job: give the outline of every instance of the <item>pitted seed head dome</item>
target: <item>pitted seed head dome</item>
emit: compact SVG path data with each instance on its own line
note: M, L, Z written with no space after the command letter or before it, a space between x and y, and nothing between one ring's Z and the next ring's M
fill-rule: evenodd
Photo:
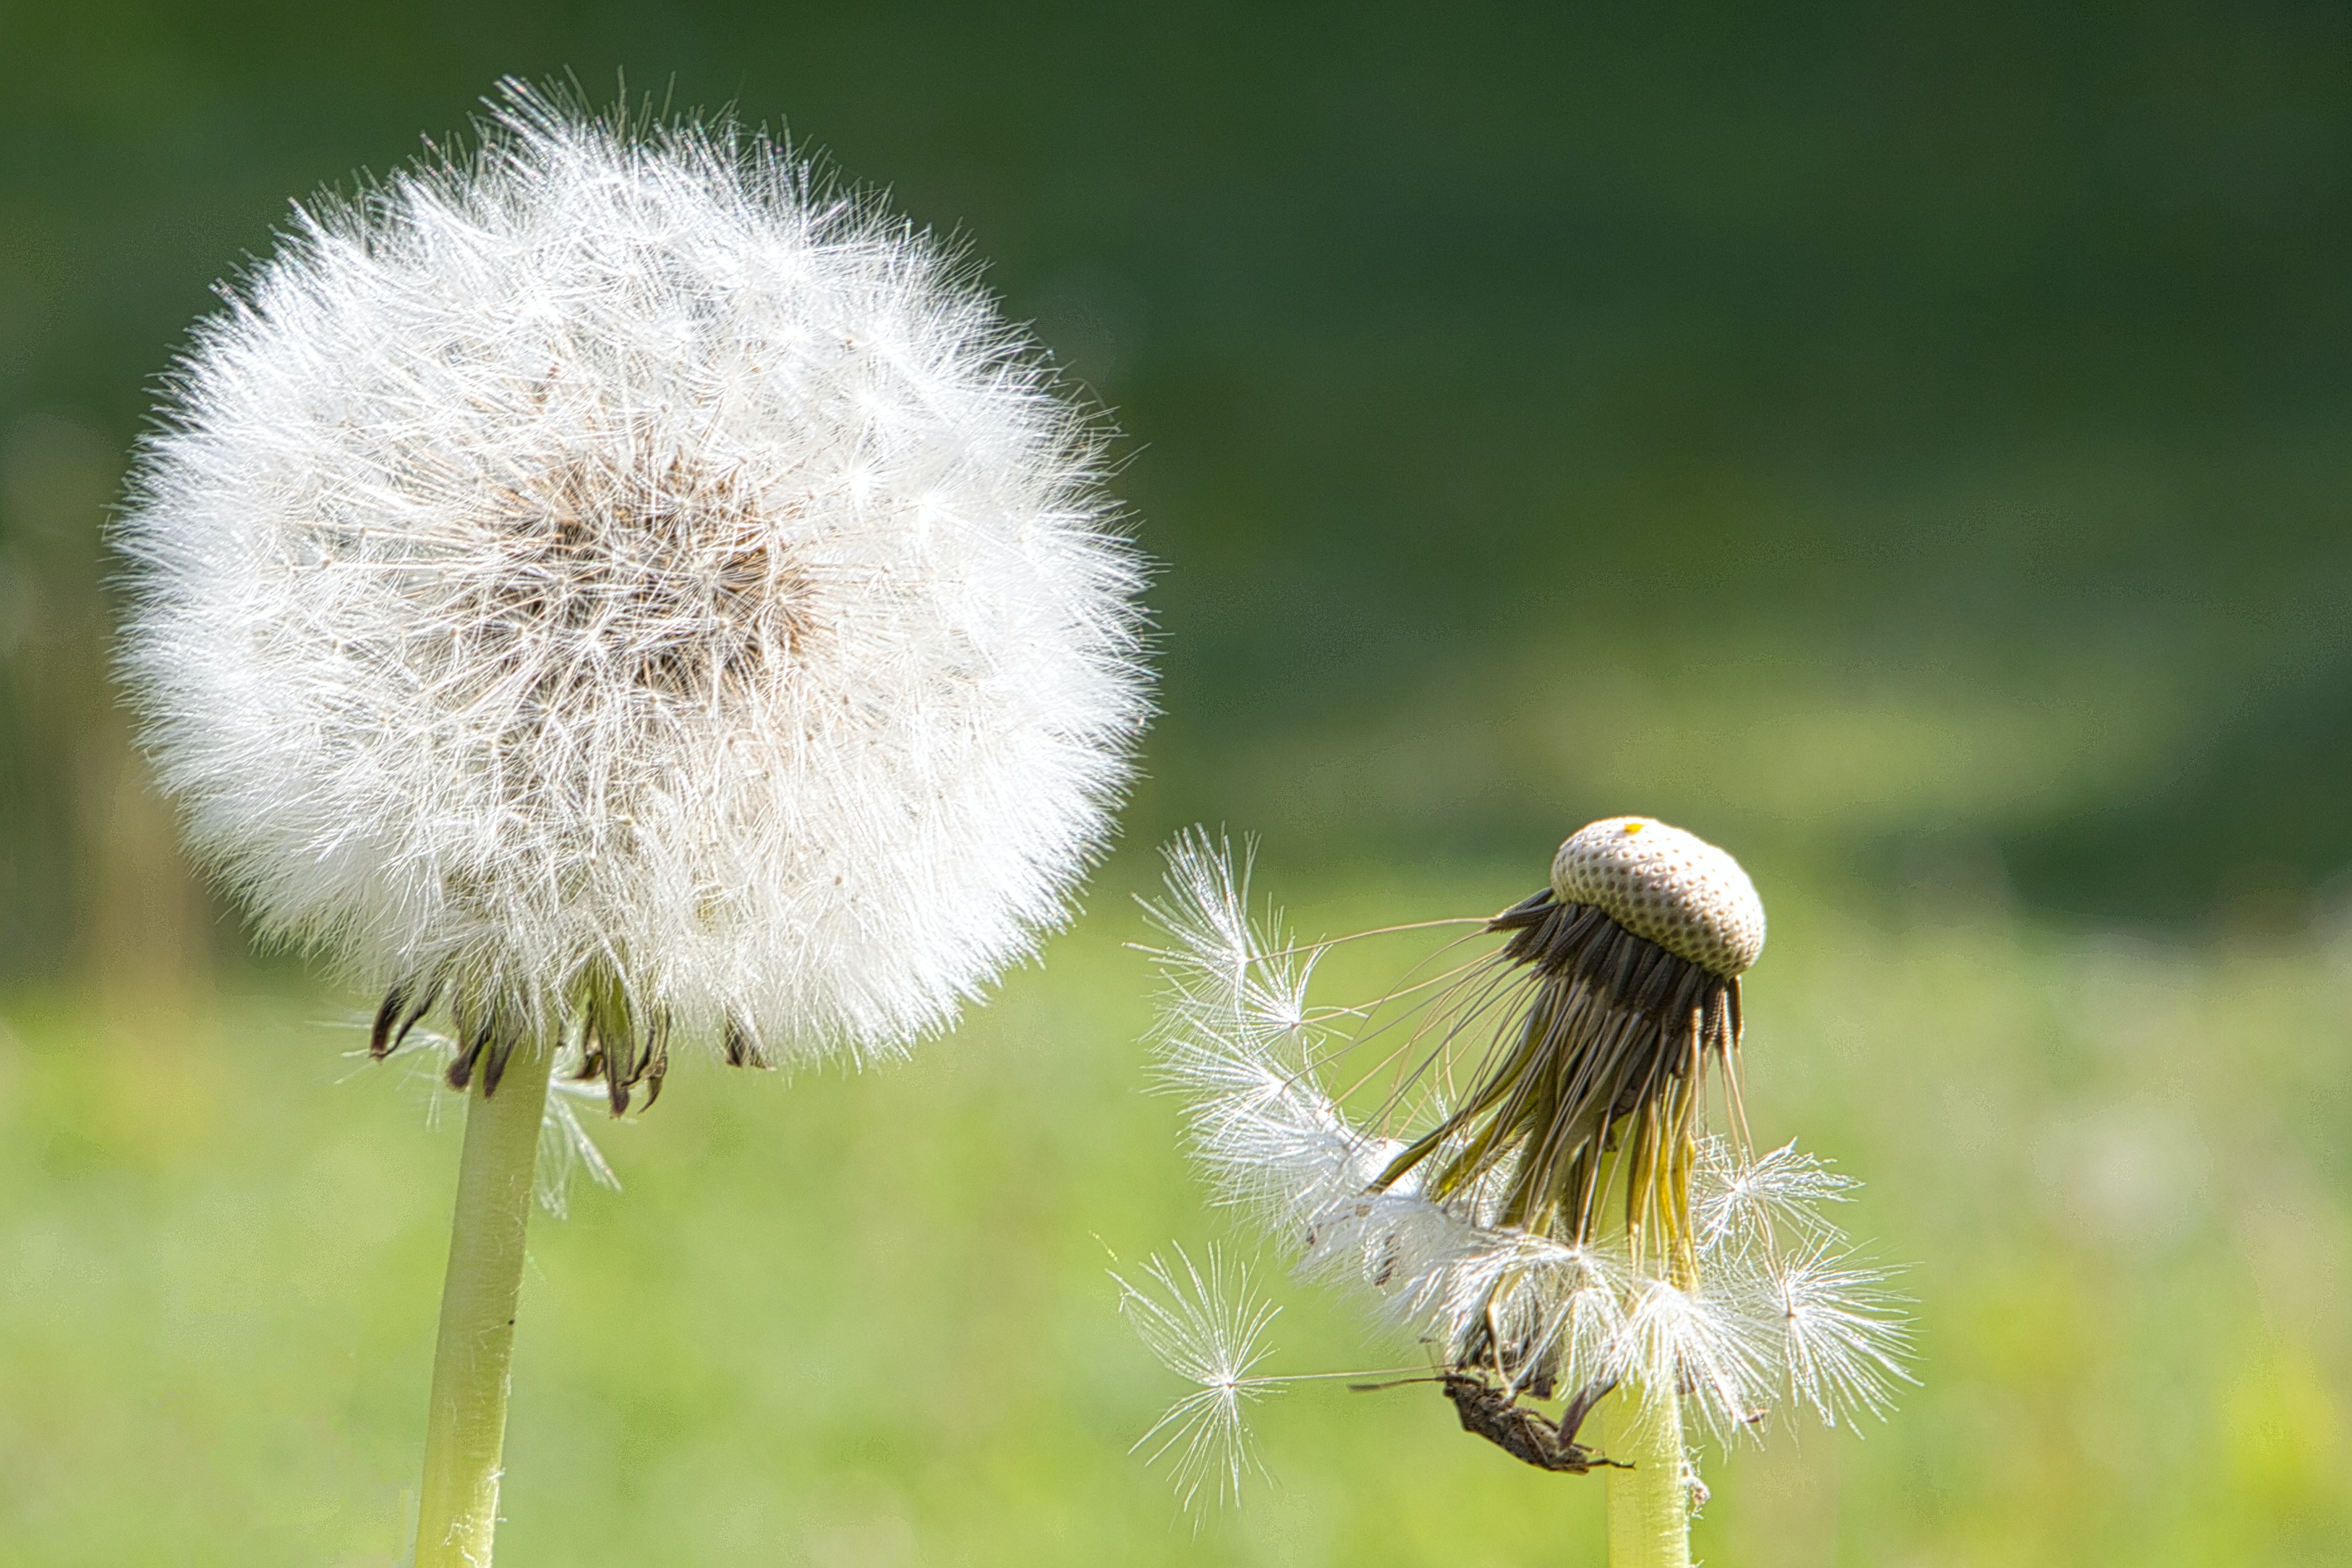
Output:
M1643 817L1618 817L1590 823L1565 841L1556 854L1550 879L1554 894L1563 902L1594 906L1633 934L1727 979L1752 967L1763 949L1767 931L1763 907L1747 874L1728 853L1683 831Z

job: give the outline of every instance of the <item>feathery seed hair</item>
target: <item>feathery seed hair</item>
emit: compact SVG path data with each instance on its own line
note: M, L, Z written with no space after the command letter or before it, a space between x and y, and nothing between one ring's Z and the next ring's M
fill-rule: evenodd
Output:
M938 1027L1051 924L1102 841L1147 706L1138 649L1139 567L1100 487L1102 428L1058 397L1032 342L1003 321L954 256L732 120L672 126L607 114L509 81L470 157L432 157L349 200L323 194L195 334L141 462L118 539L134 564L123 666L194 848L249 905L265 935L330 953L385 996L373 1044L386 1051L437 1001L460 1037L454 1084L575 1030L619 1110L640 1082L655 1092L673 1033L708 1040L731 1061L893 1050Z

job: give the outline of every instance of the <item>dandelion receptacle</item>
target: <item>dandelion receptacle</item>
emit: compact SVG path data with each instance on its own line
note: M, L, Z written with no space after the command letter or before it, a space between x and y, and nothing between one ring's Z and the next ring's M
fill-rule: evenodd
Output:
M1165 1083L1185 1099L1196 1158L1221 1199L1240 1208L1310 1277L1359 1292L1423 1357L1465 1429L1539 1470L1608 1477L1611 1562L1622 1568L1682 1568L1700 1485L1694 1438L1759 1437L1775 1406L1809 1407L1829 1423L1885 1410L1905 1371L1907 1333L1883 1270L1858 1261L1823 1210L1853 1184L1791 1144L1758 1153L1742 1102L1743 977L1764 948L1764 908L1747 875L1726 852L1648 818L1591 822L1559 845L1546 888L1496 915L1402 927L1465 926L1457 942L1371 1003L1312 1000L1313 972L1336 942L1293 943L1274 914L1252 914L1246 859L1197 831L1170 849L1169 897L1154 910L1170 940L1156 953L1167 983L1157 1039ZM1159 1270L1152 1311L1129 1310L1161 1358L1209 1391L1201 1366L1218 1368L1235 1392L1202 1442L1238 1440L1239 1402L1290 1379L1262 1373L1264 1309L1244 1366L1198 1334L1171 1349L1171 1323L1221 1324L1235 1314L1202 1301L1216 1282Z
M497 1510L508 1364L535 1159L552 1074L595 1082L614 1114L653 1103L681 1046L738 1066L886 1056L945 1026L1007 962L1030 953L1102 844L1146 706L1136 639L1139 569L1100 483L1102 427L1061 397L1036 346L1003 320L957 255L731 121L669 123L508 84L470 154L439 152L349 197L319 197L195 332L144 453L117 541L133 565L122 664L192 847L247 904L264 936L323 953L381 1001L370 1043L378 1057L432 1043L469 1108L425 1453L418 1562L487 1563Z

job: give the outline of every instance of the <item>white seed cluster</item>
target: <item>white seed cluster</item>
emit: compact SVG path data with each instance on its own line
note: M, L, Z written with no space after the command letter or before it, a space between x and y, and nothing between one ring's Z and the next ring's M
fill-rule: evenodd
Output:
M733 129L601 119L514 86L472 158L429 161L349 200L323 197L194 336L117 538L135 565L124 661L158 764L201 853L277 936L328 951L376 985L439 978L509 1000L543 1026L583 974L615 976L635 1011L712 1040L730 1030L764 1055L891 1049L936 1026L1064 913L1070 886L1102 843L1146 706L1137 653L1137 561L1112 528L1093 428L952 256L866 203L826 192L782 149Z
M1727 979L1753 966L1765 946L1766 924L1762 904L1748 877L1730 854L1684 831L1642 817L1619 817L1589 823L1559 845L1551 872L1552 891L1564 902L1597 907L1630 932Z

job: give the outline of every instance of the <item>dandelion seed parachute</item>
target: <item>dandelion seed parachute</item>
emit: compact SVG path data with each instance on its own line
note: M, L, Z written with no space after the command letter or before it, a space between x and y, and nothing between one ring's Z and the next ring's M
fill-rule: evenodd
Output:
M1003 321L952 254L861 200L830 191L784 149L730 124L650 128L508 83L475 155L427 162L347 199L322 196L194 336L142 460L118 539L134 565L122 663L193 846L247 903L265 935L328 952L386 996L374 1042L383 1051L438 1001L457 1026L457 1084L578 1024L619 1108L639 1081L656 1090L671 1035L706 1039L734 1061L896 1049L938 1026L1063 915L1074 880L1100 848L1146 705L1137 652L1139 567L1100 489L1099 429L1057 396L1030 342Z
M1122 1311L1148 1348L1167 1366L1197 1386L1169 1408L1129 1450L1150 1449L1149 1463L1170 1459L1171 1478L1184 1507L1191 1509L1206 1498L1237 1502L1244 1475L1260 1468L1252 1450L1243 1408L1290 1380L1255 1375L1265 1356L1265 1335L1280 1311L1255 1291L1245 1270L1211 1248L1204 1270L1179 1247L1172 1265L1155 1254L1142 1266L1140 1285L1114 1272Z

